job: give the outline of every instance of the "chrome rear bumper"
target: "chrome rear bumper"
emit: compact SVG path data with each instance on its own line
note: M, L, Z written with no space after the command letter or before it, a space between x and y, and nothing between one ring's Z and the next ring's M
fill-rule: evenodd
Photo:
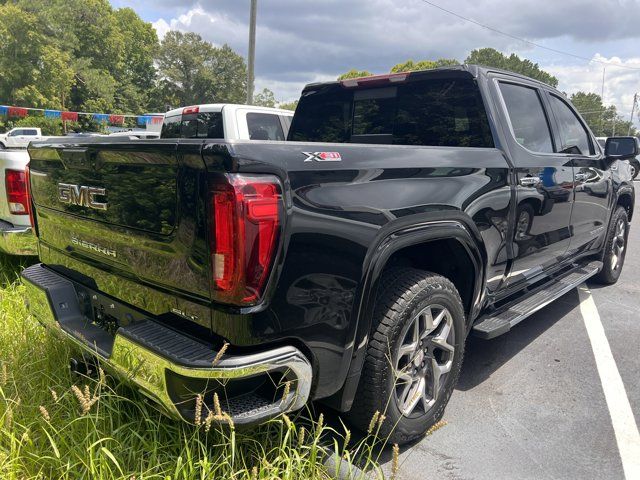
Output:
M0 251L13 255L37 255L37 239L34 234L31 227L19 226L15 226L0 219Z
M22 277L27 290L27 304L34 317L83 349L112 371L136 385L143 394L155 402L165 414L191 422L201 422L209 411L215 411L213 395L218 395L224 412L236 424L258 423L281 413L302 408L309 398L312 378L311 364L303 353L293 346L283 346L269 350L243 355L222 354L206 344L178 332L151 318L136 312L135 321L119 328L113 336L83 315L79 297L99 302L103 295L95 293L38 263L24 270ZM202 409L196 405L197 393L203 400ZM126 312L128 307L118 304L117 311Z

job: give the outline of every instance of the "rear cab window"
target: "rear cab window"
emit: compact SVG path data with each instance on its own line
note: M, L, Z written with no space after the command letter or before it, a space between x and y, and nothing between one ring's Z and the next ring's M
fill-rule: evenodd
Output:
M215 138L224 139L224 133L222 112L200 112L181 115L177 115L166 117L163 122L161 134L161 138Z
M514 137L518 143L532 152L545 153L554 153L554 148L550 126L538 90L524 85L500 82L499 87L507 112Z
M322 86L317 90L306 91L300 100L287 138L294 141L338 143L372 143L406 145L469 147L492 148L494 144L490 128L478 86L472 78L445 78L414 79L398 85L380 87L349 89L337 84Z
M279 115L274 114L255 112L247 112L246 117L247 124L250 140L276 140L281 141L285 140L285 135Z

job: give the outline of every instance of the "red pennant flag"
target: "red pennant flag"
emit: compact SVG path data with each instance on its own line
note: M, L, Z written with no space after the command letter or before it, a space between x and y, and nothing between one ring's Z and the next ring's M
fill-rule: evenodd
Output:
M165 117L159 116L153 116L151 119L151 123L154 124L162 124L163 122L163 118Z
M61 113L61 119L64 121L78 121L78 113L76 112L64 111L62 112Z
M124 124L124 115L119 115L113 114L109 116L109 122L112 124L117 124L121 125Z
M8 116L11 117L25 117L28 115L28 111L26 108L16 107L9 107L8 110Z

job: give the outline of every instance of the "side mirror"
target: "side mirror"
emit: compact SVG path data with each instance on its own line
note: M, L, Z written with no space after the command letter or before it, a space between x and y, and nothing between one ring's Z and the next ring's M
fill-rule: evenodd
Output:
M607 138L605 146L605 156L612 160L621 160L630 159L636 157L639 153L640 147L639 149L638 138L629 136L627 137L611 137Z

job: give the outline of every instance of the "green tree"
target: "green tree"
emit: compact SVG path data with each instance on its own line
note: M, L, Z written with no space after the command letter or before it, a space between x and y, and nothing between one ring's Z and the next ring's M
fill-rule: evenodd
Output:
M70 57L55 46L50 44L39 28L37 19L17 6L8 3L0 6L0 77L0 102L5 103L54 108L59 107L64 103L65 96L72 84L73 74L69 67Z
M595 135L605 137L617 135L626 135L632 123L623 119L618 113L615 105L605 106L600 95L593 93L577 92L571 95L570 100L579 112ZM637 135L636 129L632 126L630 134Z
M395 73L411 71L427 70L447 66L458 65L461 63L454 59L446 59L442 58L434 61L428 60L424 60L416 62L410 59L402 63L397 64L391 68L390 73Z
M297 107L298 103L298 100L293 100L295 101L280 103L277 108L295 111Z
M356 78L371 76L373 74L365 70L360 70L352 69L347 72L338 76L337 80L339 81L347 79Z
M262 91L254 95L253 104L257 106L271 107L275 107L277 102L276 103L275 97L273 92L267 88L264 88Z
M115 22L119 29L125 36L124 48L120 53L122 58L121 67L114 76L120 86L115 94L116 108L124 112L144 112L152 102L151 97L156 80L157 74L154 64L154 59L159 46L156 31L150 23L143 21L131 8L123 8L115 11Z
M86 111L127 112L145 112L153 97L156 72L154 58L158 45L157 37L152 25L141 20L133 10L127 8L114 10L107 0L17 0L0 6L0 10L14 9L9 15L13 22L22 22L20 29L11 27L11 22L1 21L0 30L11 30L9 41L0 40L0 48L16 43L26 50L18 56L4 55L3 74L7 71L16 73L6 80L13 86L13 95L7 94L0 86L0 102L10 98L12 103L20 103L26 106L38 106ZM20 64L33 65L33 58L40 59L35 68L23 70Z
M202 39L199 34L169 31L161 43L157 59L160 79L160 87L165 103L175 106L204 103L223 102L240 103L244 100L246 92L246 66L243 59L226 44L219 48Z
M492 48L480 48L472 51L464 62L467 64L477 64L507 70L527 76L548 84L554 87L558 86L558 79L540 68L538 64L526 59L522 59L513 53L508 56Z

